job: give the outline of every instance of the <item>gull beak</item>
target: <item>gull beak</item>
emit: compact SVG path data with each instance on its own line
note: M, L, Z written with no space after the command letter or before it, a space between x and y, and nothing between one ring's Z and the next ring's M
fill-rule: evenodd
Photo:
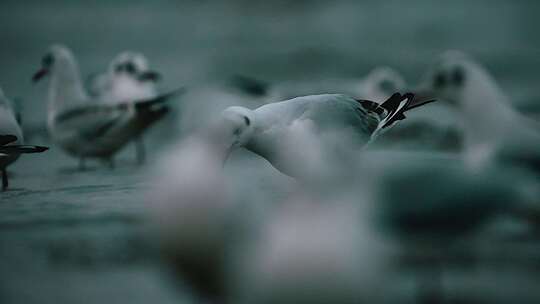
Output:
M49 69L47 68L42 68L34 74L32 78L32 82L35 83L36 83L49 73Z
M140 73L137 78L141 81L147 81L156 82L160 80L162 78L160 73L155 71L145 71L147 72Z

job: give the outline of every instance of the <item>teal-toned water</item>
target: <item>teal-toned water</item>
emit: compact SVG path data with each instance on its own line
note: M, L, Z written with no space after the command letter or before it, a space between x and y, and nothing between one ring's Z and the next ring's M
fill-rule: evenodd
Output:
M113 56L124 50L136 50L148 55L152 65L164 75L163 88L221 82L236 74L250 75L273 82L362 76L377 65L389 65L403 72L409 82L414 84L438 54L448 49L459 49L469 52L487 66L515 104L540 104L540 36L537 31L539 27L540 1L469 0L435 1L426 0L402 1L253 1L241 0L216 3L209 1L37 1L2 0L0 4L0 84L7 95L20 98L26 126L43 125L46 113L46 85L31 85L30 77L39 66L41 57L51 43L62 43L71 47L80 61L83 75L103 71ZM75 171L77 162L53 147L45 154L24 156L12 167L11 190L0 194L0 303L177 303L189 297L173 287L162 272L162 265L145 233L146 214L152 203L143 198L148 185L148 171L163 149L155 144L150 150L151 157L145 168L134 165L133 147L128 147L118 158L117 168L113 171L95 164L86 172ZM288 191L278 185L289 183L256 158L249 158L250 170L264 170L263 176L252 193ZM150 136L160 136L159 144L175 138L168 125L161 124ZM395 288L412 299L410 279ZM539 281L532 275L521 287ZM36 144L51 144L40 138L35 138ZM267 179L276 183L269 189ZM456 278L448 284L460 285ZM481 270L475 277L484 278Z

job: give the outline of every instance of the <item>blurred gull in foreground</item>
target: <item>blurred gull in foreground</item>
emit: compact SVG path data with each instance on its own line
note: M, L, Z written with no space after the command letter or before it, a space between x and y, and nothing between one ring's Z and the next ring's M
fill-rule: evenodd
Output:
M529 178L518 171L504 171L497 167L472 168L458 157L434 153L368 151L360 156L359 171L361 183L360 197L364 196L365 200L373 202L376 209L374 213L382 232L402 246L404 255L415 267L428 266L419 276L418 303L439 303L445 299L443 280L445 268L450 261L462 263L466 256L473 256L477 237L490 224L496 225L500 219L511 219L521 223L527 229L516 231L500 231L497 242L506 237L519 236L535 224L530 219L540 211L537 199L539 192L531 193L527 184L515 180L525 181Z
M147 58L141 53L125 51L121 53L114 58L110 64L107 72L96 76L91 79L88 90L91 96L104 103L117 104L122 103L128 100L145 100L154 98L158 96L156 83L160 78L160 74L149 69L149 64ZM137 159L139 163L143 163L145 158L145 150L142 138L135 139Z
M388 258L385 246L371 228L366 211L361 208L363 204L359 202L334 198L328 201L324 198L305 195L294 195L268 215L255 239L244 246L236 257L238 266L231 272L237 283L238 303L289 303L293 304L311 303L377 303L387 288L386 281Z
M147 198L152 204L152 212L162 251L167 261L173 266L172 271L191 288L200 302L222 303L228 296L228 283L225 279L225 273L229 263L228 255L246 230L241 228L247 213L246 209L239 209L237 202L232 200L227 189L227 181L223 171L224 163L232 149L242 141L242 131L236 132L236 125L244 121L236 121L224 121L184 140L166 156L157 168L154 185Z
M198 302L223 303L327 303L331 300L337 303L356 303L360 299L369 299L378 295L383 285L381 279L385 260L378 240L370 230L368 222L363 220L366 214L353 196L345 199L302 194L292 196L276 208L270 208L259 218L252 208L258 201L250 201L244 206L230 192L227 185L232 177L224 175L223 165L230 153L249 139L252 131L244 126L248 125L244 117L235 112L228 112L207 129L185 140L165 158L154 179L154 186L147 198L151 203L154 220L162 251L172 270L194 293ZM249 187L254 186L253 181L246 181Z
M110 166L114 166L113 156L130 141L138 137L152 125L163 117L169 110L166 102L181 91L175 91L152 98L140 100L131 98L124 101L111 103L92 100L83 88L77 63L71 51L63 45L53 45L42 59L42 67L34 76L33 80L37 81L48 74L52 75L49 88L48 129L52 139L68 153L80 159L79 168L84 168L84 158L97 158L108 162Z
M241 107L230 107L222 113L224 117L237 117L238 128L235 132L249 131L249 137L244 138L242 146L268 160L275 168L292 177L310 177L313 173L309 169L318 168L316 164L308 164L312 160L305 157L305 142L306 138L317 143L315 148L321 151L322 157L340 150L337 143L345 144L344 150L361 147L372 141L398 121L405 118L404 112L423 105L431 101L416 101L411 93L403 95L396 93L380 105L374 102L366 100L356 100L345 95L333 94L306 96L267 105L251 110Z
M479 166L494 161L502 161L540 172L540 123L522 115L512 108L507 97L488 71L467 55L456 51L444 53L436 66L430 71L421 87L421 95L435 96L447 101L459 109L464 122L464 152L467 159L472 165Z
M0 169L2 176L2 188L3 190L7 189L9 182L8 184L7 166L16 161L20 154L29 153L39 153L47 150L46 147L23 145L23 135L20 127L11 108L8 100L4 95L2 90L0 88Z

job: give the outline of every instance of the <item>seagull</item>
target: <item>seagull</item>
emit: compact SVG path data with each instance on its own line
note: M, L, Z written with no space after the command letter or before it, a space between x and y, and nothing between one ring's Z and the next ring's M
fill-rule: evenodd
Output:
M237 296L236 302L246 303L366 303L383 298L387 278L388 250L383 242L371 228L358 203L334 198L327 200L321 197L296 194L272 210L262 224L252 241L247 243L235 257L238 261L230 280L236 282Z
M151 215L155 234L158 240L160 249L173 275L188 285L200 302L221 303L227 296L227 283L225 279L228 252L236 239L241 239L241 226L247 210L240 210L236 201L232 199L227 190L227 179L222 169L235 139L224 135L230 133L229 129L216 124L183 140L160 160L155 169L152 186L146 200L152 203Z
M436 97L446 101L457 109L462 117L464 130L464 145L463 150L465 157L471 165L481 167L495 161L501 161L540 172L540 123L521 114L511 106L509 99L505 94L494 78L483 66L468 55L457 51L451 51L442 55L438 63L430 70L419 88L419 95Z
M395 92L405 89L406 82L403 76L396 70L387 66L382 66L373 68L365 77L358 79L331 79L320 81L308 81L304 82L298 81L286 82L273 85L269 83L255 78L242 75L236 75L230 80L231 87L235 88L254 98L259 98L264 97L268 101L274 101L282 99L287 99L307 95L322 94L330 92L337 92L359 98L373 100L383 100L388 98Z
M419 101L410 93L404 94L396 93L381 104L367 100L358 100L348 96L339 94L329 94L305 96L284 101L265 105L253 110L242 107L231 107L222 112L223 121L234 125L232 136L236 138L235 145L243 147L261 156L267 160L277 169L283 173L292 177L300 178L312 175L308 168L316 168L322 159L318 156L306 157L306 140L312 143L317 143L317 150L329 152L339 148L338 141L346 147L364 146L374 140L397 122L405 118L405 112L421 106L433 101ZM321 157L325 157L323 152Z
M46 151L49 148L37 146L23 145L23 136L22 131L12 110L9 102L0 87L0 169L2 176L2 189L5 190L9 186L7 172L6 168L12 163L17 160L20 154L31 153L37 153Z
M117 55L110 64L107 72L92 78L89 87L89 92L91 96L105 103L114 104L122 103L128 100L144 100L154 98L158 96L156 83L161 77L159 73L149 69L148 59L142 54L130 51L126 51ZM135 138L137 160L139 164L143 163L145 158L144 153L144 144L141 138Z
M79 168L85 169L85 158L97 158L108 162L110 166L114 167L113 156L130 141L138 137L153 124L164 116L169 111L166 101L183 91L180 89L148 99L139 99L129 98L122 102L111 103L98 101L91 98L83 87L80 77L78 65L73 54L67 47L60 45L52 45L42 60L42 67L33 77L34 83L50 73L51 79L49 87L47 127L51 138L69 154L79 158Z

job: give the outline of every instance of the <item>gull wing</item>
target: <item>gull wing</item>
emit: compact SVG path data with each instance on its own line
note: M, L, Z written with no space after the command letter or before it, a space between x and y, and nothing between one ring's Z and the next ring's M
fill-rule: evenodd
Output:
M90 139L102 136L114 127L125 121L129 120L134 115L134 108L133 104L110 105L104 104L97 104L93 105L81 107L65 111L55 117L55 123L57 128L67 130L74 130L82 136L82 137Z
M309 102L306 110L300 117L300 119L309 119L314 121L318 130L322 132L332 132L341 130L351 132L355 134L355 138L351 138L350 140L364 145L370 138L372 134L376 129L380 122L380 114L373 111L349 96L338 94L330 94L324 95L313 96L313 101Z

